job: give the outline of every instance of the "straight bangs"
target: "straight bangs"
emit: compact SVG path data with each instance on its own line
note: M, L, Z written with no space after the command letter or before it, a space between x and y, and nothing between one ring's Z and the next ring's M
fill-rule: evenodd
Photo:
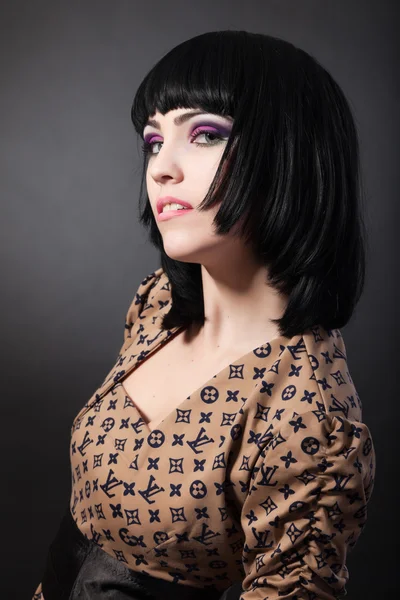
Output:
M239 31L205 33L180 44L163 57L148 74L138 89L132 106L131 117L137 134L142 137L147 120L158 111L164 115L171 110L179 108L197 108L222 116L231 116L234 120L232 130L213 181L206 196L197 209L205 210L222 200L221 208L214 221L217 235L227 233L249 207L253 190L249 190L248 180L255 167L260 170L264 169L262 157L260 120L264 123L261 81L266 85L266 74L256 34ZM151 209L146 197L147 210L141 220L144 225L150 225ZM147 160L145 156L143 173L144 177ZM247 231L247 237L251 238L253 232ZM269 122L273 121L273 115L269 115ZM268 87L274 87L273 79Z
M268 268L267 283L288 297L288 305L281 319L272 320L279 328L280 335L291 337L319 324L328 329L343 327L348 321L362 292L365 274L365 229L360 209L361 193L358 139L351 109L340 87L316 59L287 41L271 36L243 31L226 30L205 33L185 41L168 52L151 70L139 86L132 105L131 118L137 134L142 137L148 119L158 111L164 115L175 108L199 108L211 113L233 118L233 127L212 183L198 210L206 210L218 202L222 202L213 222L216 234L225 235L237 224L236 234L252 247L257 260ZM139 221L148 228L151 243L161 251L161 265L171 281L172 307L163 320L163 329L205 322L200 264L172 260L164 251L162 237L156 224L145 187L147 160L145 155L142 173L139 207Z

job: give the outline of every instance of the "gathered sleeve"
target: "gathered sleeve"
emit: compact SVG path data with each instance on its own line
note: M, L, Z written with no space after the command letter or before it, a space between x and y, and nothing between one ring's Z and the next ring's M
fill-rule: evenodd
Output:
M320 409L301 414L293 413L293 418L288 417L260 451L252 471L250 483L241 511L241 521L245 536L243 555L244 578L240 600L333 600L346 594L345 586L349 576L346 564L347 553L354 547L366 522L368 501L372 493L375 470L375 454L370 432L364 423L329 414Z

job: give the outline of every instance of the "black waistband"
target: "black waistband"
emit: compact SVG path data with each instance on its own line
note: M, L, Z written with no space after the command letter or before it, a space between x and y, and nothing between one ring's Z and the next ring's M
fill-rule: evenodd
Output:
M115 600L204 600L206 594L208 600L222 600L228 597L227 592L220 592L209 586L201 589L153 577L144 573L133 571L122 562L113 557L83 535L73 519L68 506L57 533L49 548L45 570L42 580L42 589L45 600L96 600L100 599Z

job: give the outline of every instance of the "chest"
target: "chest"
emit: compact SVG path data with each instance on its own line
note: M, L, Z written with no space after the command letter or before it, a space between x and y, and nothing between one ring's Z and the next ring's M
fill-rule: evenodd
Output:
M223 368L229 364L229 357L203 356L195 345L185 342L183 333L179 333L175 337L159 347L144 360L124 379L122 383L126 393L132 400L141 416L151 429L155 429L157 425L190 395L212 379Z

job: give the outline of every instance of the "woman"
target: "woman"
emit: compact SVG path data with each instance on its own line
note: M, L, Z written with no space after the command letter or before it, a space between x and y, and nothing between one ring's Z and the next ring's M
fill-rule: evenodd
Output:
M341 329L349 322L363 289L365 270L365 232L362 218L358 139L352 113L340 87L314 58L284 40L244 31L220 31L202 34L175 47L155 65L139 87L132 108L132 121L143 142L146 195L140 216L161 256L161 266L142 280L126 315L124 342L113 369L73 421L71 435L72 492L70 502L56 538L51 544L44 574L33 599L114 598L227 598L235 583L241 582L240 600L299 598L330 600L344 594L348 575L345 556L354 546L366 522L366 508L374 483L375 457L370 431L362 421L360 400L349 372Z

